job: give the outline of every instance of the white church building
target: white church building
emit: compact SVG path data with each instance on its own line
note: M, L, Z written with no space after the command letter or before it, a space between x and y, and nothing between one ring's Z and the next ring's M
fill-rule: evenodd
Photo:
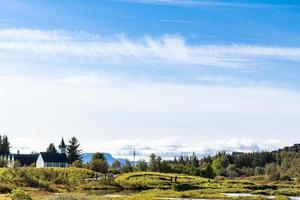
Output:
M68 161L66 153L66 146L64 141L62 137L62 139L60 144L58 147L59 149L57 153L41 152L38 154L21 154L20 155L19 150L17 154L11 154L7 156L3 157L7 160L8 166L9 167L14 167L17 160L21 166L35 166L38 168L58 167L63 168L67 168L68 166Z
M37 159L36 163L36 167L38 168L53 167L59 167L64 168L68 167L68 162L66 154L66 146L64 141L62 138L61 143L58 148L59 148L59 152L57 153L40 152Z

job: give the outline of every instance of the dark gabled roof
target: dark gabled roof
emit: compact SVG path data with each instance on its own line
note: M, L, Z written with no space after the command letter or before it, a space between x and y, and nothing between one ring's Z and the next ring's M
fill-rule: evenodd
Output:
M63 137L59 146L59 148L66 148L66 147Z
M69 162L67 160L66 154L55 153L41 152L40 154L42 157L44 162L48 162L61 163L65 163Z
M37 161L38 155L39 154L12 154L10 155L12 160L12 155L15 161L18 160L22 166L27 165L25 166L29 166Z

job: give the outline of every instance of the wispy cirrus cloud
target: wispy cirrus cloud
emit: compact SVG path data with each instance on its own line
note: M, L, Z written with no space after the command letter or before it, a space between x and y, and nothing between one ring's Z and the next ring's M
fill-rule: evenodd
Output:
M235 2L223 0L216 0L212 1L208 0L119 0L119 1L135 3L152 4L166 5L181 6L192 7L190 6L197 7L208 7L235 8L246 8L250 9L269 8L299 8L299 6L295 5L278 4L274 3L270 4L253 2L254 3L248 2Z
M161 19L160 22L164 23L168 23L183 24L192 24L196 22L192 20L175 19Z
M55 64L56 61L61 61L72 62L72 59L76 60L76 65L81 62L97 64L122 65L126 65L135 64L146 67L152 64L162 67L170 65L186 67L189 66L206 66L217 67L238 68L249 67L261 64L267 62L271 63L273 59L279 59L289 61L300 62L300 47L262 46L242 44L222 45L211 45L191 44L187 43L185 38L177 35L167 35L159 37L146 36L138 39L131 39L125 36L116 36L112 38L104 38L98 35L82 32L69 32L61 30L48 31L24 29L5 29L0 31L0 57L2 61L0 67L12 65L21 65L23 66L30 65L34 62L39 63L42 59L44 63L50 63Z

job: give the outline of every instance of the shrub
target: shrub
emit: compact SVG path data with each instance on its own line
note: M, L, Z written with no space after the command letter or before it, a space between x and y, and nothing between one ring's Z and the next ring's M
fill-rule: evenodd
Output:
M90 162L90 169L94 171L103 173L107 173L108 169L108 165L106 161L104 160L97 159Z
M79 160L74 161L71 165L71 167L80 168L84 167L83 166L83 163Z
M275 181L280 179L280 168L278 164L274 163L269 163L271 164L267 164L265 170L265 172L267 176L270 181Z
M258 167L260 166L256 167L255 168L255 173L254 171L255 176L258 176L266 174L265 173L265 169L262 167Z
M27 193L21 189L18 188L13 190L12 191L10 195L10 196L12 200L32 200L31 196Z

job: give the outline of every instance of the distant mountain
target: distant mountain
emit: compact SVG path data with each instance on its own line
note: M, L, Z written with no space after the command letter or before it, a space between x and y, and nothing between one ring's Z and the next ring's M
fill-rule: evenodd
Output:
M107 153L104 153L104 156L109 165L113 165L111 164L117 160L122 164L125 164L126 160L121 158L114 158L111 154ZM95 153L84 153L82 156L83 163L87 163L91 161L92 157L92 155Z

